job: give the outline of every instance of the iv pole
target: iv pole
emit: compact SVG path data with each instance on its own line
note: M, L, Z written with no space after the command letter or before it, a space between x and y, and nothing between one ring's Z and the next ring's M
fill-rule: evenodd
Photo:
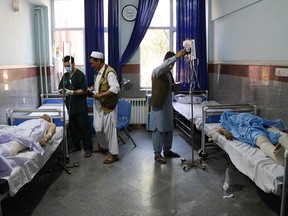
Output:
M79 163L75 163L71 165L67 166L68 163L70 163L69 153L68 149L67 134L66 114L66 98L64 93L62 94L63 104L63 143L63 155L62 168L67 172L65 173L71 174L71 172L70 168L77 167L79 167ZM64 63L63 66L63 73L62 88L64 91L65 87L65 82ZM71 45L69 42L70 46L69 52L70 60L70 65L72 65L71 58ZM67 42L63 42L63 58L65 55L64 56L65 51L65 43Z
M194 133L194 127L193 118L194 120L193 113L193 91L195 87L194 85L193 85L195 81L194 78L194 74L196 78L197 77L198 69L198 62L196 56L195 42L194 38L193 40L185 39L187 40L183 41L183 46L186 50L188 54L187 57L188 57L188 61L191 71L191 76L189 82L190 82L190 86L189 93L191 97L191 109L190 136L190 140L192 148L192 156L191 161L185 159L181 159L182 167L184 171L188 171L190 168L195 167L201 167L203 170L206 169L206 165L203 163L203 159L201 158L194 160L194 149L195 149L193 137ZM195 65L194 63L196 61L196 68L195 70Z

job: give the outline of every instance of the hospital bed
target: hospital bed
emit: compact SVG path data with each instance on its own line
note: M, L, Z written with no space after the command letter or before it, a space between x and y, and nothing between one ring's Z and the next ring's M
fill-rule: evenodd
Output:
M36 109L26 109L12 108L6 110L6 117L7 125L0 125L0 130L16 126L27 120L32 119L39 118L43 115L46 114L52 117L53 121L56 125L56 132L48 143L44 148L44 154L40 155L32 150L27 150L20 153L15 156L11 156L7 158L0 156L0 163L7 165L7 171L0 171L0 201L8 196L13 196L19 191L22 186L31 181L36 174L41 169L61 143L63 139L65 126L68 124L69 120L68 114L65 106L63 106L63 99L55 94L41 94L41 105ZM8 163L13 163L17 160L17 166L11 167ZM63 117L65 112L65 118ZM66 124L64 126L64 120ZM0 216L1 214L1 208L0 210Z
M287 185L284 173L286 173L288 152L285 152L285 162L284 166L279 165L273 160L267 156L258 148L253 147L250 145L242 142L235 139L231 141L227 139L217 131L220 126L220 123L209 123L204 120L209 116L218 115L227 109L236 112L247 112L256 114L257 108L255 105L247 104L236 105L211 105L203 106L202 120L203 124L202 126L201 147L204 154L206 151L206 142L205 135L226 152L234 166L242 173L248 177L262 190L266 193L271 193L282 196L282 200L281 209L284 209L280 215L285 215L286 207Z
M15 156L4 156L0 154L0 162L1 166L0 173L0 205L2 200L7 197L11 197L15 195L25 184L29 183L38 172L44 165L59 146L63 139L63 126L57 126L56 131L51 140L49 140L47 144L43 149L44 151L40 153L36 151L28 149L20 152ZM0 125L0 131L11 131L11 128L15 128L15 125L22 122L22 117L18 122L17 118L13 117L14 126L10 125ZM1 206L0 206L0 215L2 215ZM31 117L31 115L29 119L39 117Z
M203 105L214 105L219 104L218 102L214 101L209 101L208 98L208 91L206 90L202 91L198 90L200 91L193 91L193 95L190 94L192 93L186 92L180 92L174 95L173 101L172 104L174 111L174 120L176 127L177 127L185 134L190 138L191 138L192 124L191 126L192 121L197 130L201 131L202 115L202 109ZM219 116L212 116L206 119L210 122L215 122L219 121ZM192 119L192 113L191 106L193 106L193 122ZM193 101L193 103L190 102Z

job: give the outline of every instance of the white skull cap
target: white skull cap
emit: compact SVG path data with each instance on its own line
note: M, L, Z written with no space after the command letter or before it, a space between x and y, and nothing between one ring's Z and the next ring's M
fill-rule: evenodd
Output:
M103 57L103 53L95 51L92 51L91 55L89 56L97 59L105 59Z

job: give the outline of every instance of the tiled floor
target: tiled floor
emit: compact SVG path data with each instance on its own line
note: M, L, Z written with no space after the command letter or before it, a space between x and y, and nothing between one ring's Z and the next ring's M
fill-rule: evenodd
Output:
M70 175L61 170L46 173L47 169L42 170L31 183L23 187L16 196L2 202L3 216L47 216L75 216L121 216L134 216L138 215L165 216L172 215L225 216L229 215L238 216L279 215L280 209L280 197L272 194L266 194L256 187L252 181L233 168L221 150L212 150L208 157L206 170L194 167L185 172L182 168L180 159L169 159L167 164L162 165L154 161L151 140L151 134L144 129L133 129L131 133L138 146L135 148L130 140L126 139L124 134L125 145L120 144L120 161L107 165L102 164L107 155L93 154L92 158L83 158L83 152L74 153L70 155L71 162L79 162L80 166L72 169ZM191 159L192 155L191 145L181 132L175 129L174 136L173 150L180 154L182 158ZM230 191L226 192L222 189L225 178L225 172L228 167L230 171ZM46 168L56 167L57 160L53 159ZM223 198L224 195L229 195L233 192L233 198ZM198 158L197 151L194 158Z

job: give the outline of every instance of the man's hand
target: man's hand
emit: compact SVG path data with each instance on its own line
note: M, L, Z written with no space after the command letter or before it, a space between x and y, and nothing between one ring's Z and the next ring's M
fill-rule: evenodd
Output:
M101 96L99 93L95 93L93 90L92 97L96 100L100 100Z
M69 96L74 94L73 90L65 89L65 93L64 94L65 96Z
M180 50L180 51L175 54L177 55L175 55L177 59L187 54L186 50L184 49Z
M58 92L60 96L63 96L64 94L64 90L63 89L59 89Z
M172 91L174 92L178 92L180 89L180 83L178 82L174 82L176 83L172 84Z
M91 86L86 89L90 92L94 91L94 86Z

